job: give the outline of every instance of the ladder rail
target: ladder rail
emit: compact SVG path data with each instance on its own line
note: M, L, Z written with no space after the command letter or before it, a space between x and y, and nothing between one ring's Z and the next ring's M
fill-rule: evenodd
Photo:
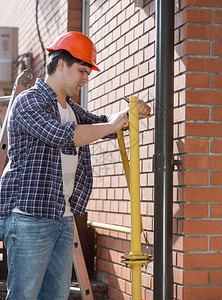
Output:
M87 299L92 300L94 299L87 271L84 258L77 228L74 215L73 214L74 230L74 238L73 257L73 263L77 279L80 287L80 291L82 299Z

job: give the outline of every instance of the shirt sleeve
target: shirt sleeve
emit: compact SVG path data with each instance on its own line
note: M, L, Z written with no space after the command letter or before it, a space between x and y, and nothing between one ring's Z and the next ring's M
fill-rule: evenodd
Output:
M76 108L74 108L75 112L79 115L81 124L88 124L103 123L107 123L109 118L109 116L105 115L97 115L88 111L76 103L70 105L72 105ZM113 133L103 137L103 139L110 139L117 138L117 134L115 133Z
M62 148L71 147L75 148L75 145L73 139L75 127L75 122L69 122L65 124L61 124L59 121L59 117L56 110L53 111L52 106L47 103L47 99L42 98L38 94L33 92L28 92L30 93L25 93L18 98L14 107L13 106L12 115L17 123L19 129L23 131L27 134L31 135L45 143L53 147Z

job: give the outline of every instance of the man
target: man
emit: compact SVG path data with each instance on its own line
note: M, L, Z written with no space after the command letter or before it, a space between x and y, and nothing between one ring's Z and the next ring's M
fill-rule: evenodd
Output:
M93 69L99 71L96 65L96 48L88 37L78 32L67 32L56 39L47 49L49 53L49 61L47 65L47 75L45 81L38 78L34 87L20 94L15 101L9 119L8 127L9 147L8 154L10 160L2 175L0 197L0 238L2 238L7 249L8 267L8 294L6 299L21 300L43 299L52 300L64 300L68 298L71 278L74 226L72 217L73 213L83 216L92 188L92 176L89 147L90 143L106 136L111 136L128 125L127 111L122 111L108 117L104 115L98 116L87 111L72 101L70 97L78 95L83 85L88 82L88 77ZM150 112L150 108L141 100L139 104L139 113L147 116Z

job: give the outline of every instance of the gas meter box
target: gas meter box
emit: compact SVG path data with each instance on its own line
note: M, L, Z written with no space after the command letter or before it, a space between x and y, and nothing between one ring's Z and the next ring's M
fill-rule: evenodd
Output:
M18 56L18 28L12 27L0 27L0 83L2 82L7 83L11 83L14 81L13 70L13 62L15 62Z

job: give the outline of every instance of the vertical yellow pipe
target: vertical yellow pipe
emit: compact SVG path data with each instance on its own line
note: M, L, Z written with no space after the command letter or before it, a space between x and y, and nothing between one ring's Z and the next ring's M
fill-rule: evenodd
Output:
M130 187L131 209L131 253L130 255L134 256L141 255L141 226L140 203L140 182L139 147L139 126L138 103L138 97L130 97L129 111L130 133ZM132 264L132 299L138 300L142 299L141 294L141 264Z
M142 300L142 278L141 269L142 265L147 265L151 260L149 255L141 252L141 232L142 224L141 220L140 203L140 167L139 144L139 122L138 101L138 97L130 97L129 111L130 147L130 181L127 177L127 182L131 181L130 182L130 186L131 212L131 252L124 254L122 262L123 262L132 269L132 300ZM124 151L121 151L121 156L123 161L125 173L128 178L129 166L127 157L125 149L125 144L123 138L123 133L118 133L118 139L120 150L124 149Z
M141 265L140 263L138 264L133 264L131 268L132 270L132 299L135 300L141 300L142 298L142 288L141 269Z
M129 111L130 133L130 187L131 209L131 252L135 255L141 255L141 227L140 204L140 182L139 149L139 127L138 104L138 97L130 97Z

